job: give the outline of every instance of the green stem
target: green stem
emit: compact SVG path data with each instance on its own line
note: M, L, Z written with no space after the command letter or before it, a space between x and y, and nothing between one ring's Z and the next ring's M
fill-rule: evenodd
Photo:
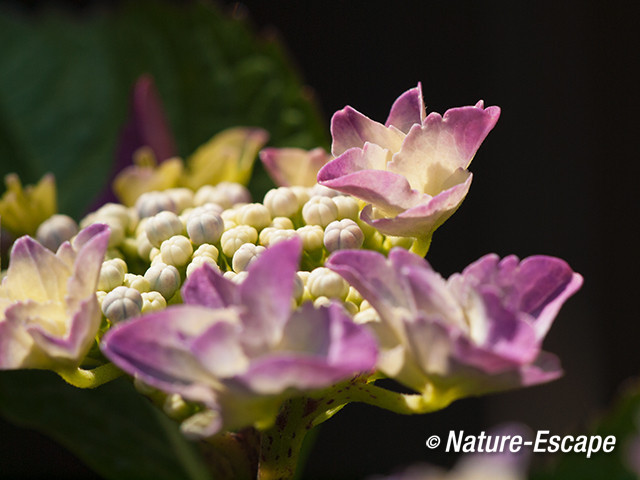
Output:
M425 237L417 237L414 242L410 250L412 252L424 258L428 252L432 239L432 235Z
M112 380L122 375L122 371L112 363L108 363L90 370L85 370L80 368L72 369L64 369L56 370L56 373L67 382L72 385L79 388L95 388Z

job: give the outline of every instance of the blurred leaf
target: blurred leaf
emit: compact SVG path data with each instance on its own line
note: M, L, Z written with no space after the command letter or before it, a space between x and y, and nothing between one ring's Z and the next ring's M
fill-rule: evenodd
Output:
M119 129L125 124L131 86L140 74L147 72L154 76L176 137L180 154L185 157L220 130L233 126L261 126L271 134L270 145L308 148L327 145L326 126L279 45L273 40L257 39L243 23L226 17L209 5L198 3L180 5L164 2L130 1L114 11L98 11L83 18L52 12L35 17L25 17L9 11L0 16L0 172L1 176L15 170L26 183L34 183L45 171L52 171L57 177L60 211L77 217L84 212L103 185L113 158ZM251 184L258 199L270 185L265 175L258 174Z
M639 478L626 467L629 442L635 438L640 438L640 381L636 380L627 385L621 397L610 412L598 421L596 425L588 435L600 435L603 439L610 435L615 436L616 442L614 451L610 453L600 452L594 454L588 459L584 453L561 454L552 467L531 477L534 480L636 480Z
M0 411L6 418L20 426L38 429L71 450L90 467L106 479L203 480L210 479L207 468L194 446L185 440L176 424L135 391L130 383L124 378L110 383L95 390L81 390L66 384L53 373L41 371L0 371Z

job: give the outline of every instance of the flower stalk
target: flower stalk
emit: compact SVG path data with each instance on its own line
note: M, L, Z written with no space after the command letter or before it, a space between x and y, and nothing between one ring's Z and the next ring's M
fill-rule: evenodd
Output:
M58 369L54 371L68 383L78 388L91 389L98 387L115 379L121 376L124 373L112 363L107 363L91 370L87 370L80 368Z

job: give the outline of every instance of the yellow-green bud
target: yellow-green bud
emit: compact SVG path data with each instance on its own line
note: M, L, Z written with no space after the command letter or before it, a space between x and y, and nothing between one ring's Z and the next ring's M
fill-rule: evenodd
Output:
M258 234L255 228L245 225L239 225L223 233L220 240L223 253L230 259L236 251L245 243L255 243L258 238Z
M293 223L290 218L284 217L275 217L271 222L270 227L283 230L294 229L294 227Z
M149 281L141 275L132 274L127 272L124 276L124 286L135 289L142 293L143 292L147 292L151 289Z
M193 248L191 242L187 237L180 235L176 235L162 242L160 249L163 261L168 264L178 267L186 265L189 261L193 253Z
M148 292L142 292L141 295L143 302L141 310L143 314L164 309L167 305L165 298L157 291L152 291Z
M303 249L308 252L312 252L317 251L323 248L324 232L323 228L318 225L308 225L300 228L296 230L303 243Z
M271 215L268 209L264 205L257 203L253 203L242 206L238 211L236 217L239 224L252 226L258 231L268 226L271 222Z
M338 209L338 218L343 219L348 218L354 220L358 220L359 216L360 207L357 200L350 196L341 195L332 198Z

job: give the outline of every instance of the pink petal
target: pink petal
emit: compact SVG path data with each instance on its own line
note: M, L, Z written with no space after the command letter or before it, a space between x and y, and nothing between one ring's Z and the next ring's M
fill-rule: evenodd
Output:
M416 88L408 90L398 97L392 106L390 113L385 124L388 127L392 125L407 134L414 124L421 124L425 118L426 114L421 85L419 82Z

